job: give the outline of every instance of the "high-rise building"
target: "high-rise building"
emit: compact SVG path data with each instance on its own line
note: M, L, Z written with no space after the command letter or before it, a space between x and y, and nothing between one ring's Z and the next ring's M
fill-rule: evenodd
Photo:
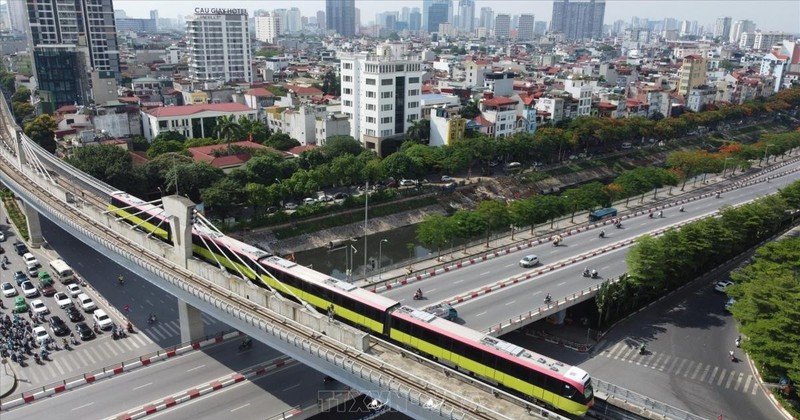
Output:
M260 16L256 16L254 19L256 34L255 36L258 41L274 44L276 39L281 33L281 24L279 16L275 13L264 12Z
M716 38L721 38L726 41L730 39L731 25L732 17L721 17L717 18L715 27L714 36Z
M427 32L438 32L440 23L448 23L448 3L434 3L429 6L428 11L428 21Z
M756 28L756 24L749 20L737 20L733 25L731 31L729 40L731 43L738 44L740 40L742 33L747 32L754 32Z
M77 103L88 104L92 97L88 73L99 79L114 81L114 91L120 76L120 70L113 5L111 0L73 0L68 2L59 0L27 0L29 39L33 51L34 71L37 78L40 95L51 111L63 105ZM70 65L77 66L73 70Z
M200 81L226 82L230 81L245 82L252 82L251 61L251 45L249 33L247 9L230 9L196 8L195 14L186 18L186 33L188 38L189 76L191 80Z
M326 0L326 10L327 28L334 31L344 37L351 37L355 35L356 21L355 17L356 13L355 4L355 0Z
M680 76L677 89L679 94L687 96L692 88L705 84L706 80L706 70L707 64L705 58L700 55L689 55L684 57L680 72Z
M156 33L159 29L159 22L158 24L159 15L158 10L154 10L149 11L150 19L155 22L154 23L156 29Z
M404 22L408 23L410 18L410 10L412 10L408 7L403 7L401 10L400 16L400 20Z
M501 38L508 39L510 34L510 30L511 20L510 15L506 14L497 14L495 19L495 23L494 28L496 38Z
M470 33L473 31L473 27L475 19L475 5L474 0L459 0L459 28L462 32L466 32Z
M7 1L9 20L11 30L17 33L27 33L28 20L27 16L26 1L16 0L11 1Z
M286 13L286 18L284 27L288 33L297 33L301 31L303 27L302 22L302 14L300 10L296 7L291 7Z
M519 19L518 28L518 39L523 40L532 40L534 37L534 21L535 23L534 15L530 14L522 14Z
M325 30L327 27L326 16L326 12L321 10L316 12L316 18L317 24L320 29Z
M758 31L753 34L753 44L752 48L755 50L767 51L771 50L774 45L783 42L783 41L793 39L791 34L778 31L764 32Z
M480 22L479 26L484 28L491 29L494 27L494 15L493 10L489 7L482 7L480 11Z
M421 118L421 101L422 77L425 72L421 61L413 58L407 53L405 44L383 44L378 46L376 53L359 53L342 57L341 66L342 111L350 118L351 136L360 141L366 149L382 154L382 141L391 138L401 138L414 122Z
M547 22L543 21L535 21L534 26L534 35L543 35L546 33L547 29Z
M605 6L605 0L559 0L553 2L553 10L551 24L551 31L564 33L566 39L573 40L601 37L604 18Z
M412 31L419 31L422 26L422 15L419 9L415 8L411 12L409 16L409 29Z

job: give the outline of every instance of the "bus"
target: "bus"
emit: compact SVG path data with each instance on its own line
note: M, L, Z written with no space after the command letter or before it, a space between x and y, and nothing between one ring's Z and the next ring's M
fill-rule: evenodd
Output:
M595 222L600 221L605 219L617 216L617 210L614 208L602 208L589 214L589 222Z
M64 261L60 259L52 260L49 265L52 271L54 277L58 279L62 284L66 284L71 282L75 280L74 272Z

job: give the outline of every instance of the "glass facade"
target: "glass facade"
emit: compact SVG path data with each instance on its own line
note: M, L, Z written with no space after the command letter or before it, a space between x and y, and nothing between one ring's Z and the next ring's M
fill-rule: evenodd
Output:
M34 60L37 70L39 90L48 92L51 99L51 112L65 105L88 105L90 98L90 82L87 77L88 73L86 66L87 59L83 52L72 49L45 47L39 47L34 50Z

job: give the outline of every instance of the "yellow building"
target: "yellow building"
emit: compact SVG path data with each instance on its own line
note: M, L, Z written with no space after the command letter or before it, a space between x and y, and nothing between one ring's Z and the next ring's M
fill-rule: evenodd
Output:
M678 93L684 96L687 96L692 88L706 84L706 75L707 63L705 57L698 55L688 55L683 58L683 63L680 72L680 78L678 84Z
M465 134L467 120L463 118L456 113L451 113L442 108L435 108L431 115L430 122L431 124L429 146L436 146L451 145L464 138Z

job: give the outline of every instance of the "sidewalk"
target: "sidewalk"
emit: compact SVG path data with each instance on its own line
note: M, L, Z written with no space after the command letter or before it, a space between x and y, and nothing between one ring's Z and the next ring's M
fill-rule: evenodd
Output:
M1 399L13 393L16 388L17 380L13 366L11 366L11 361L7 359L2 359L2 367L0 367L0 399Z

